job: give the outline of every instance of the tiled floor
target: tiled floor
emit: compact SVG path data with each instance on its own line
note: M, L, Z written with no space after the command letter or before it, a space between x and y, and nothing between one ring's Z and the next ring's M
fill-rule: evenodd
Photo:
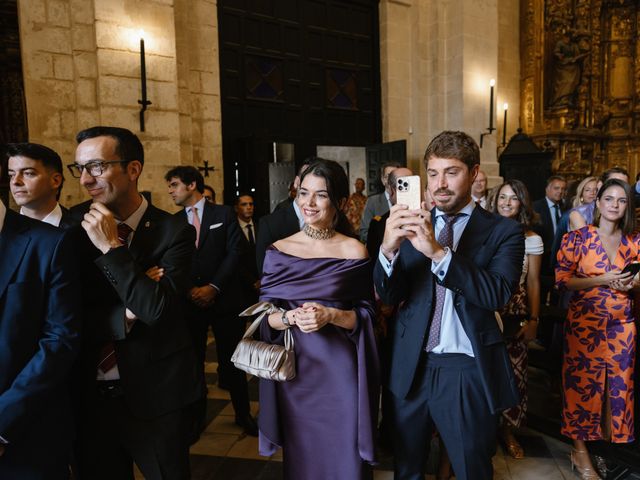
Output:
M268 459L257 454L258 447L256 438L245 435L234 422L234 414L227 391L219 389L216 384L217 379L214 346L212 346L205 369L209 391L208 413L209 423L199 442L191 448L192 479L200 480L277 480L282 478L281 452ZM515 461L498 446L498 452L493 461L495 473L494 480L557 480L578 478L572 474L568 457L571 446L567 444L532 430L525 429L517 435L526 451L526 458ZM393 478L391 458L382 457L374 473L374 480L389 480ZM257 395L257 381L253 378L250 382L250 393L252 413L256 414L258 410ZM610 478L621 479L640 479L640 475L619 468ZM435 479L433 475L426 475L428 480Z
M219 409L219 414L212 420L199 442L192 447L192 471L194 480L216 479L235 480L247 480L251 479L272 480L280 479L282 475L280 466L281 453L270 458L260 457L257 453L257 439L243 434L240 428L234 424L233 410L229 402L221 409L220 402L228 402L228 392L219 389L214 385L209 385L210 408ZM528 454L527 458L517 461L505 455L500 447L494 461L495 479L514 480L542 479L551 480L571 478L570 465L568 460L569 446L563 443L532 431L524 431L520 436L521 441ZM383 457L375 472L374 480L392 480L391 459ZM214 372L217 364L207 364L207 369ZM257 412L257 403L252 401L252 411ZM436 477L426 476L429 480Z

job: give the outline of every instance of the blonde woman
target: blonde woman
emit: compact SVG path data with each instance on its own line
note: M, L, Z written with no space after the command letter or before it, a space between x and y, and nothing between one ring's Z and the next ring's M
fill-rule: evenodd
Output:
M569 215L569 226L568 231L572 231L593 222L593 206L598 190L598 178L594 176L589 176L582 180L578 186L576 195L573 201L573 208Z

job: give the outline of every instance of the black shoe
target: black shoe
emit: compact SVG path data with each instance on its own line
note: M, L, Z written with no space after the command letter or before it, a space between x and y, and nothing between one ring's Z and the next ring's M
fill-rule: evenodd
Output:
M244 432L248 435L256 437L258 436L258 426L254 418L249 414L241 416L235 416L235 424L243 428Z

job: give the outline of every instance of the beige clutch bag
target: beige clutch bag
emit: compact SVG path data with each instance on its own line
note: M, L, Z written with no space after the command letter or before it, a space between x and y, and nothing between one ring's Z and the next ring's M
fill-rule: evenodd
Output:
M237 368L260 378L276 381L287 381L295 378L295 367L294 340L289 328L284 332L284 345L270 344L252 338L264 316L283 310L268 302L260 302L243 311L239 316L252 316L256 314L260 314L249 327L238 344L232 356L231 360Z

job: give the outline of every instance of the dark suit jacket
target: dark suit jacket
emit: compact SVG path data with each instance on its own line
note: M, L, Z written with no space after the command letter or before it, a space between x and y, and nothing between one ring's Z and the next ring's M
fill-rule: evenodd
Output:
M235 291L238 297L236 304L244 309L252 305L258 301L258 293L254 286L260 277L257 267L256 260L256 247L255 242L252 246L240 228L240 242L241 252L238 267L237 283L238 287ZM254 220L254 239L257 238L257 232L256 223Z
M235 286L232 280L237 274L237 269L241 251L241 234L234 211L229 206L215 205L205 202L201 225L198 248L193 255L191 264L190 287L212 284L220 288L220 294L217 298L213 308L216 312L221 313L233 308L230 302L234 297L233 290ZM187 212L184 210L175 214L183 224L195 231L188 223ZM200 309L203 313L209 311Z
M390 216L390 212L387 212L379 218L375 217L372 219L369 225L366 246L370 258L374 261L378 260L379 250L382 243L387 220Z
M549 208L545 197L533 202L533 208L540 216L540 223L534 227L535 232L542 237L544 248L542 259L541 270L541 275L554 275L553 268L555 262L552 259L551 253L554 241L554 236L553 225L551 216L552 214ZM561 208L561 213L565 211Z
M4 478L3 462L20 453L39 459L44 456L69 454L72 425L68 383L68 378L80 346L80 304L78 275L74 248L66 232L8 210L0 237L0 435L10 442L4 457L0 457L0 478Z
M267 247L279 240L292 235L300 231L300 225L292 203L287 208L283 208L261 218L259 222L256 240L256 262L258 271L260 275L262 274L264 259Z
M64 229L68 229L73 227L77 227L80 225L80 221L76 218L74 216L70 210L62 206L61 207L62 213L62 217L60 223L57 227Z
M436 281L453 291L453 302L463 327L471 343L488 403L493 413L517 404L518 393L503 338L493 313L506 304L519 281L524 255L524 238L521 226L513 221L490 213L481 208L475 208L452 257L446 276L438 281L431 272L431 261L415 249L408 240L403 242L391 277L387 276L378 260L375 265L374 280L377 291L384 303L394 305L404 302L397 314L391 342L391 363L388 388L399 398L404 398L409 394L428 335L429 319L433 311Z
M187 405L197 400L203 387L196 366L194 347L187 326L185 315L187 290L195 240L195 230L180 219L149 204L140 222L129 247L120 247L103 254L91 245L85 233L88 255L92 258L83 276L87 286L85 331L86 335L81 364L83 380L87 389L94 388L99 351L108 340L114 340L116 354L125 400L134 415L141 418L154 418ZM152 265L164 268L164 277L158 283L144 274ZM128 334L125 329L125 311L128 307L138 318ZM89 209L90 201L71 209L78 219Z

